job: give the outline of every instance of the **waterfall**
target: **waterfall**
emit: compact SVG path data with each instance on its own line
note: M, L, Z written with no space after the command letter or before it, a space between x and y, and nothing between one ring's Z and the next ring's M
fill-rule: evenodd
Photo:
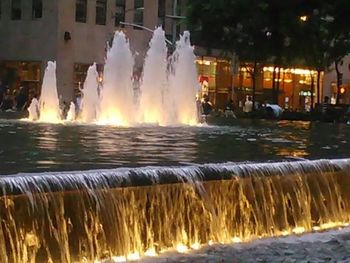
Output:
M156 253L169 248L189 248L215 242L228 243L233 242L250 241L259 238L314 231L347 225L350 221L350 195L348 188L350 181L350 159L253 164L237 164L233 163L197 165L181 167L153 167L53 173L21 174L0 177L0 216L2 223L0 230L0 256L3 262L73 262L128 258L136 258L145 254Z

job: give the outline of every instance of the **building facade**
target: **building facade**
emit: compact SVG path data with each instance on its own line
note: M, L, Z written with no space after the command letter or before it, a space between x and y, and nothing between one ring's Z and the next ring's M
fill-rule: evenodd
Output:
M349 55L344 58L343 63L339 66L339 70L342 75L341 78L340 92L339 103L342 104L350 104L350 55ZM325 75L324 85L325 89L325 95L331 98L331 100L334 104L336 102L337 92L337 77L334 64L332 65L330 69Z
M44 72L47 62L51 60L57 62L57 84L59 96L67 102L71 101L75 93L84 80L88 66L95 62L102 68L106 53L107 42L111 40L115 31L119 29L124 31L129 39L132 51L136 56L135 69L135 74L141 71L144 56L147 50L149 41L152 35L150 31L161 25L165 28L168 39L174 39L172 35L177 35L183 30L184 26L179 19L183 12L185 1L175 0L0 0L0 32L1 36L0 47L0 80L12 92L16 92L20 86L24 86L31 93L39 93Z

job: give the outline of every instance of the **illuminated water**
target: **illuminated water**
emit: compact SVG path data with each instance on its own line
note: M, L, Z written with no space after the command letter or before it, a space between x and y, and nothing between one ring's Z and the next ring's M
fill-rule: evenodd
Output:
M350 131L349 126L300 122L266 122L238 121L235 126L217 127L150 127L118 128L110 126L31 123L20 121L0 121L0 128L0 174L0 216L2 223L0 230L0 257L3 262L89 262L110 258L116 261L160 253L164 250L173 248L182 251L208 244L248 241L263 237L322 230L330 227L347 226L350 221L350 160L295 162L295 158L345 158L349 157ZM257 162L249 164L221 163L248 160ZM293 160L293 163L269 163L269 161ZM61 172L64 170L90 170L78 172ZM39 172L50 171L45 173L22 174L26 172ZM106 170L91 169L117 168Z
M96 62L91 66L90 66L87 72L87 76L84 83L84 87L82 92L83 96L82 101L80 112L80 116L78 116L78 120L87 123L91 123L96 122L99 114L100 101L98 93L98 80L99 76L96 67Z
M154 32L153 37L150 42L150 46L145 59L143 75L141 87L141 94L139 116L139 122L143 123L162 124L171 123L175 121L171 117L171 107L169 107L169 97L168 90L167 61L168 51L165 40L165 32L159 27Z
M60 109L60 104L57 91L56 76L56 62L49 62L45 72L40 98L40 103L39 107L33 102L29 108L29 121L37 121L49 123L59 123L65 121L83 123L94 123L126 127L136 126L140 124L175 125L181 124L192 125L197 124L197 116L195 100L199 85L197 81L197 72L195 61L194 49L191 45L189 32L184 32L177 44L174 54L168 59L168 50L166 44L165 32L159 27L154 32L144 63L144 68L139 92L134 89L135 84L133 79L134 67L134 56L131 51L128 39L122 31L117 31L114 36L113 41L108 48L103 73L100 77L97 72L96 63L89 67L83 87L81 105L71 104L67 116L62 116ZM63 104L61 108L63 114Z
M43 122L47 122L54 123L61 121L61 114L59 104L59 99L57 90L56 73L56 62L49 61L44 75L39 102L40 104L39 108L40 114L39 120Z
M122 32L116 32L111 48L108 49L107 56L104 68L104 72L103 87L101 91L101 95L100 110L98 116L98 122L105 124L105 123L114 124L120 126L128 126L135 123L135 106L133 102L132 77L133 73L134 59L130 49L129 44L124 33Z

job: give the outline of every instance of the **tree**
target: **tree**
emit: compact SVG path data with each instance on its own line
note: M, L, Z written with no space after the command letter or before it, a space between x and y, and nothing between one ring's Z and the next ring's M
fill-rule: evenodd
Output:
M268 4L262 0L245 0L227 1L223 0L213 1L208 1L192 0L189 5L188 14L190 27L194 33L194 41L207 47L213 47L220 48L229 52L234 53L239 57L240 61L245 61L244 66L247 68L252 80L252 95L253 105L255 105L256 95L256 87L259 64L265 62L268 56L268 44L270 40L270 33L267 20L265 15Z
M195 43L211 48L218 48L236 54L240 61L244 61L243 66L246 66L252 78L253 102L255 102L255 95L257 76L259 72L259 65L267 64L273 64L275 68L296 65L303 65L311 69L316 69L318 73L317 82L317 93L320 94L320 78L321 72L328 69L334 61L338 77L338 103L340 91L341 77L338 67L345 55L349 53L350 48L348 18L347 13L350 8L350 1L346 0L299 0L289 1L267 0L210 0L206 1L198 0L190 0L187 14L189 26L192 32ZM273 102L278 102L279 82L275 83L276 73L274 69L273 84ZM314 80L312 76L311 86L312 94L314 94ZM320 103L319 94L316 101ZM315 99L312 95L312 106Z

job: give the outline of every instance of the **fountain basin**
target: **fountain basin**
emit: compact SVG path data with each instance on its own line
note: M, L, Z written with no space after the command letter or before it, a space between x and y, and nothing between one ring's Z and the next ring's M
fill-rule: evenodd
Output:
M157 253L167 249L186 248L196 245L212 243L224 243L248 241L260 238L300 233L345 225L350 222L350 159L261 164L235 164L205 165L171 168L154 167L134 169L120 169L97 171L37 174L21 174L14 176L4 176L0 178L2 193L0 200L0 217L3 223L0 234L0 257L11 262L29 261L35 259L39 262L66 262L103 260L137 255L141 256L150 251Z

